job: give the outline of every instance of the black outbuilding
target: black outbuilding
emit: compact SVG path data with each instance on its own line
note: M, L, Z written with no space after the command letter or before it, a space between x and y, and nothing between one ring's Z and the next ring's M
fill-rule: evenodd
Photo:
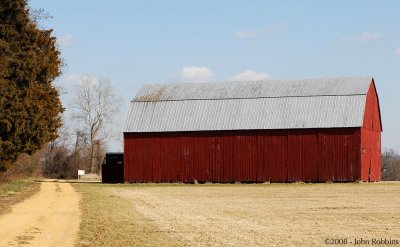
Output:
M123 165L124 158L124 154L122 153L106 153L102 166L102 183L123 183L124 181L124 163Z

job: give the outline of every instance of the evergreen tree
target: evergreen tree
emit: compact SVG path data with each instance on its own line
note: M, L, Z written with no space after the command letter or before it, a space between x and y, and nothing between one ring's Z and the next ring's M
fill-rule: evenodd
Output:
M56 130L61 126L60 114L63 110L58 92L52 84L56 77L60 75L62 64L59 51L56 46L56 39L52 35L52 30L41 30L30 17L26 0L1 0L0 5L0 171L5 171L16 159L20 154L25 153L31 154L39 149L46 143L57 138Z

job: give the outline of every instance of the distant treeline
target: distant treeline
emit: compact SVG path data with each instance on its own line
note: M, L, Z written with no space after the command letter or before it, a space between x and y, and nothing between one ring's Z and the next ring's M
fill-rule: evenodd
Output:
M387 181L392 181L397 180L395 181L400 181L400 154L394 150L392 149L388 149L390 150L385 150L382 154L382 180Z

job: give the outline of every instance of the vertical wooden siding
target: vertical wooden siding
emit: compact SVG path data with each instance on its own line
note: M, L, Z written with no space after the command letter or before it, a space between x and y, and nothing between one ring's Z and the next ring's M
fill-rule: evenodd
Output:
M360 160L360 128L340 128L336 129L314 129L225 131L155 133L124 133L124 171L125 181L132 182L191 182L195 180L199 182L233 182L237 181L246 182L262 182L266 181L277 182L306 181L355 181L361 179Z
M367 94L365 111L364 116L363 126L361 130L361 145L362 161L361 176L363 181L381 181L381 134L382 128L381 123L379 106L379 102L376 90L374 83L372 83Z

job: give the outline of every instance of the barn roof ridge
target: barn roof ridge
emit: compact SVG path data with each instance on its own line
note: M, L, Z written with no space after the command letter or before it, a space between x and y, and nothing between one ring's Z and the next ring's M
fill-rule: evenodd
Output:
M330 94L322 95L309 95L301 96L303 95L295 96L279 96L271 97L273 96L267 97L258 97L244 98L246 97L238 98L227 98L207 99L199 98L183 99L168 99L156 101L140 100L132 100L131 103L136 102L154 102L173 101L206 101L225 100L232 100L251 99L264 99L283 98L297 98L316 97L347 97L356 96L367 95L363 93L364 94L348 94L344 95L342 94L334 95Z
M220 80L198 81L193 82L189 81L180 81L162 82L160 83L156 82L152 83L152 82L145 83L142 85L175 85L186 84L191 85L195 84L216 83L226 83L233 82L231 83L240 82L255 82L276 81L297 81L318 80L327 80L336 79L340 80L345 79L373 79L373 75L360 75L358 76L346 76L324 77L313 77L285 79L276 79L268 78L270 79L249 80L233 80L229 79L225 80Z
M180 83L144 84L131 102L149 102L172 101L197 100L241 99L260 98L304 97L317 96L326 96L365 95L373 78L372 76L360 76L356 77L342 77L305 79L267 80L219 81L210 82Z

